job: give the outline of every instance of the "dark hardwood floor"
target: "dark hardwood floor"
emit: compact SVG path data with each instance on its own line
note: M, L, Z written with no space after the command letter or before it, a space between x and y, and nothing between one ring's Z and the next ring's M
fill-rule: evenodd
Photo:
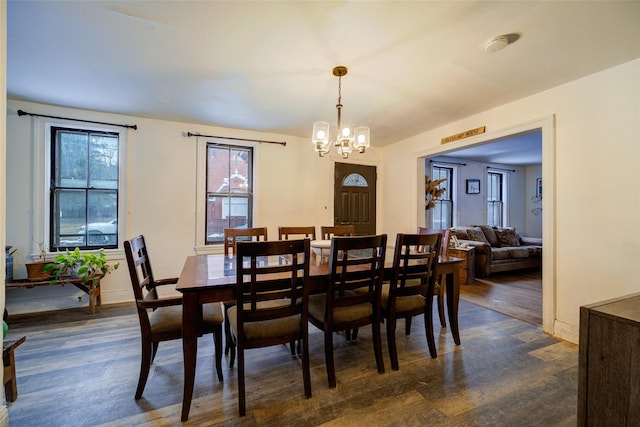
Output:
M104 306L91 316L85 308L9 317L10 333L27 335L27 341L16 350L18 400L8 404L10 426L227 426L231 425L264 426L384 426L575 426L576 420L578 347L544 334L540 327L464 301L460 302L461 346L455 346L448 329L436 326L437 360L429 357L421 318L414 319L411 337L404 337L404 322L399 322L397 334L400 371L391 371L384 335L386 373L378 375L372 349L370 328L361 329L356 344L349 344L341 336L335 339L335 356L338 385L336 389L328 389L325 369L322 333L310 325L311 371L313 398L304 399L300 361L291 357L288 348L281 346L247 352L246 378L247 390L247 417L238 418L236 370L223 361L224 382L217 381L213 364L213 346L210 335L200 340L194 397L189 421L180 423L182 392L182 350L180 341L161 343L143 398L138 401L133 400L140 364L139 326L133 303Z
M526 270L519 272L510 272L494 274L484 278L477 278L473 284L461 286L461 299L530 323L536 325L542 325L542 278L540 270Z

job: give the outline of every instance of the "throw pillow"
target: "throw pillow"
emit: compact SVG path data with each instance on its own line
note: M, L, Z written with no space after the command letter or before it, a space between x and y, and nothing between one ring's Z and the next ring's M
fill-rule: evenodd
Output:
M470 240L474 241L483 242L488 244L489 243L486 238L483 232L479 229L470 228L467 230L467 234Z
M500 247L500 243L495 231L494 227L485 225L480 225L479 228L481 229L490 245L493 247Z
M520 246L519 235L518 237L514 229L496 229L495 232L497 237L500 242L500 247L516 247Z

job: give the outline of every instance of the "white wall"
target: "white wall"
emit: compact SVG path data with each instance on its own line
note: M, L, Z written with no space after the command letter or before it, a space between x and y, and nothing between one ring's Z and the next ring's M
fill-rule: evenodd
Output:
M554 255L555 270L548 272L554 284L553 295L544 297L554 299L552 333L575 342L578 336L579 306L640 291L640 174L635 172L640 160L640 146L637 134L637 123L640 116L640 58L630 62L421 134L383 148L384 178L381 184L384 196L382 229L391 234L412 229L416 226L416 214L410 215L406 211L417 212L417 177L422 172L417 157L444 152L439 140L443 137L485 125L488 132L496 132L555 114L555 145L550 153L543 148L543 168L552 167L548 173L543 171L545 194L545 208L551 205L556 209L543 214L552 224L543 224L543 228L554 230L549 239L545 238L544 244ZM470 145L478 138L446 145L447 150ZM397 191L401 183L416 183L405 191ZM407 210L399 210L397 206L407 206Z
M128 137L126 238L144 233L150 248L155 276L159 278L179 275L186 256L194 254L196 245L196 138L186 138L186 132L279 141L286 141L288 145L258 144L256 151L256 189L255 226L268 226L269 238L276 238L278 225L328 225L333 223L333 171L335 157L319 158L308 139L230 129L92 112L10 100L7 105L7 243L16 248L14 273L16 278L25 277L24 263L32 253L32 236L39 231L31 229L32 203L32 185L44 185L34 182L35 143L33 127L36 120L28 116L18 117L16 111L20 109L32 113L114 123L138 124L138 131L131 130ZM79 306L77 297L84 294L70 286L7 290L7 305L10 313L31 312ZM110 259L121 261L121 268L102 281L103 304L133 299L123 251L109 252ZM370 149L365 155L355 154L348 160L377 165L376 149Z
M537 179L542 177L542 165L528 166L525 171L525 180L526 182L524 192L526 207L524 214L525 216L525 230L524 235L532 237L542 237L542 217L540 210L543 206L542 200L536 199L536 189Z

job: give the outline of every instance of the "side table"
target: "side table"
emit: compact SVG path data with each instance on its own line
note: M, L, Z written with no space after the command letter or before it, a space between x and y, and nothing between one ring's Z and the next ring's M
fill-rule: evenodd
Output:
M475 280L475 248L470 246L465 248L458 247L454 248L448 248L447 254L454 257L461 258L464 260L460 265L460 278L461 284L467 285L473 283Z
M16 400L18 396L16 374L14 350L26 340L26 336L15 336L7 335L3 341L3 350L4 382L6 401L11 402Z

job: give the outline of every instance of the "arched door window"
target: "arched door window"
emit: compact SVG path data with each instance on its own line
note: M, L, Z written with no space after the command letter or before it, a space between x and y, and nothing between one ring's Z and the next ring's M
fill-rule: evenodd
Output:
M369 187L368 183L366 179L363 175L356 173L352 173L350 174L344 178L343 183L344 186Z

